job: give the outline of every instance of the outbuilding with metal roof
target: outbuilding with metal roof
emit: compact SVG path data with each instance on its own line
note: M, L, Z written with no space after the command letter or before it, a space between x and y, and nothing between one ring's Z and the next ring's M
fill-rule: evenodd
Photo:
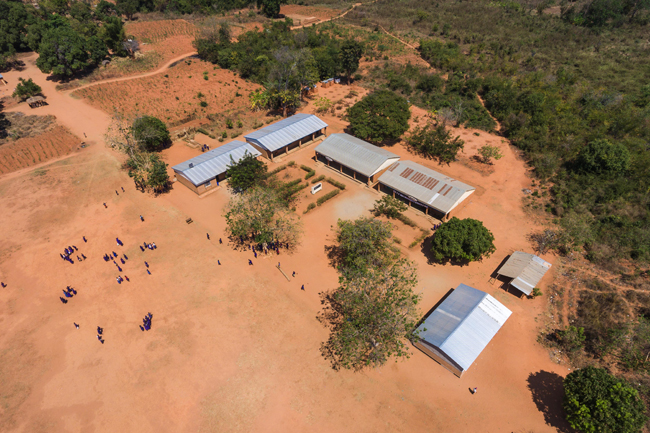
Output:
M445 220L449 218L449 213L474 192L475 188L414 162L401 160L391 165L378 179L377 189L403 201L428 215L432 214Z
M497 272L498 276L502 275L512 280L508 283L526 295L530 295L535 287L551 267L551 264L535 255L519 251L515 251Z
M232 141L188 160L172 167L179 181L193 191L200 195L208 191L217 187L226 177L226 172L232 161L237 162L247 154L258 157L262 154L257 149L248 143L240 141Z
M326 129L328 125L315 115L304 113L299 113L279 121L245 135L246 141L258 149L262 155L271 160L276 157L297 148L302 148L304 144L314 140L317 137L326 133Z
M415 346L459 377L470 367L505 323L512 313L511 311L489 294L461 283L454 291L441 302L421 324L417 329L418 335Z
M338 171L371 186L375 184L380 175L394 163L398 161L400 156L345 133L335 133L328 137L314 149L316 154L317 160Z

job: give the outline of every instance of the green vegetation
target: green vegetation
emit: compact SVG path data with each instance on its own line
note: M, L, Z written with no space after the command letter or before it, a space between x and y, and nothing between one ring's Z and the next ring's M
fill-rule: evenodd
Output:
M274 18L278 16L280 12L280 7L283 1L279 0L257 0L257 6L261 11L264 15L270 18Z
M167 173L167 164L161 161L158 154L147 152L138 152L129 158L125 164L129 171L129 176L133 178L137 188L144 190L149 187L156 193L162 192L168 189L169 185L169 177Z
M259 160L251 154L247 152L239 161L235 162L232 158L226 174L229 182L229 188L238 193L246 191L256 185L260 184L266 177L267 171L267 167L265 163Z
M406 204L395 198L387 195L383 195L382 198L376 201L373 209L373 213L377 216L384 215L389 218L397 218L404 212L409 208Z
M380 90L365 97L347 110L347 116L352 133L357 137L377 144L385 142L397 141L409 128L410 110L406 99L390 91Z
M304 178L306 180L314 176L315 174L315 170L310 167L303 165L301 165L300 168L305 171L307 172L307 173Z
M491 159L497 160L502 159L503 155L497 146L494 146L487 144L478 149L478 153L481 161L486 164L492 164Z
M134 138L142 150L151 152L154 151L160 151L171 144L171 140L169 132L165 124L158 118L151 116L141 116L134 121L132 130Z
M468 261L468 262L480 260L484 257L489 257L496 249L493 243L494 237L490 231L484 227L480 221L469 218L463 220L453 217L436 231L432 243L431 250L434 258L439 261L453 260L458 261Z
M337 181L336 180L329 177L328 177L324 180L339 189L342 190L343 190L346 188L345 184L342 183Z
M320 206L327 201L334 197L340 193L340 190L336 189L336 190L331 191L317 199L316 203L319 207Z
M116 10L129 19L133 19L134 14L138 12L142 13L153 12L164 12L170 14L191 14L195 13L204 14L209 14L222 13L229 10L236 9L242 9L255 4L255 0L220 0L218 3L213 0L176 0L172 1L150 0L117 0L114 8L106 8ZM262 9L271 7L274 1L270 0L263 0ZM279 12L280 1L274 0L277 5L277 11ZM99 3L107 3L105 0ZM261 4L258 0L258 8ZM268 16L275 16L277 13Z
M586 432L639 433L646 422L645 406L638 394L628 383L609 374L605 370L592 367L587 367L582 369L571 372L564 380L564 389L565 393L564 406L567 415L567 419L572 428Z
M445 122L439 122L435 124L428 123L425 127L416 127L407 139L407 144L414 152L426 157L437 159L440 164L445 163L449 164L457 159L458 152L463 150L464 146L464 141L458 136L452 138L452 133L446 127Z
M340 57L341 67L345 71L349 85L351 75L359 69L359 62L363 53L363 46L358 42L354 40L348 39L341 44L339 59Z
M34 81L30 78L26 80L22 78L18 78L19 82L16 87L15 91L13 92L12 97L18 98L22 101L34 96L41 94L42 90L40 86L33 82Z

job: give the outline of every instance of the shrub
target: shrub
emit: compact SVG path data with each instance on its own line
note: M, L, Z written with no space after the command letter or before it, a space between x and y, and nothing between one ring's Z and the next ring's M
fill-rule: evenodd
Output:
M306 174L304 179L306 180L314 176L315 174L315 170L307 166L303 165L301 165L300 168L305 171L307 171L307 174Z
M41 94L42 90L40 86L33 82L34 81L30 78L26 80L22 78L19 78L19 82L16 87L14 92L13 92L12 96L19 99L23 101L31 97Z
M303 214L309 213L308 212L316 207L316 204L314 203L310 203L307 207L305 211L303 211Z
M238 120L237 123L237 127L239 128L243 128L243 122L240 120Z
M607 140L602 139L598 139L592 141L581 150L575 163L577 169L581 171L589 173L619 175L623 174L630 169L630 154L627 148L622 143L611 143Z
M324 178L325 180L325 176L323 175L321 175L317 177L311 181L311 184L314 184L319 182L323 180Z
M365 97L347 110L347 118L350 123L350 128L354 136L375 143L397 140L409 129L408 121L410 117L409 105L406 99L388 90L380 90Z
M402 212L406 211L408 208L406 204L395 198L387 195L383 195L382 198L376 201L373 209L373 213L377 216L384 215L389 218L398 218Z
M416 127L407 139L407 143L415 152L424 156L437 159L441 163L445 163L449 164L456 160L458 152L463 150L464 146L464 141L458 136L452 138L451 132L447 130L444 123L441 122L434 125L428 124L423 127Z
M317 201L317 205L319 206L321 205L330 199L334 197L340 193L340 190L336 189L320 197Z
M208 105L209 104L205 101L200 101L200 104L198 104L202 107L207 107Z
M233 121L230 119L226 119L226 126L228 129L232 129L233 127Z
M497 146L493 146L486 144L478 149L481 161L487 164L491 164L491 159L500 160L503 156L503 155Z
M327 182L341 190L344 190L346 186L342 183L335 180L329 177L325 178L326 182Z

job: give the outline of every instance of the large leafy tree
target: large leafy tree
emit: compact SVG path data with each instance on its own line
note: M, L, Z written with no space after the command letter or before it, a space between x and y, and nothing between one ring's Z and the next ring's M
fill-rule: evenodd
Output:
M29 7L20 2L2 1L0 4L0 56L5 57L9 57L13 55L17 52L28 50L27 30L28 26L36 23L36 17L29 11Z
M436 232L434 236L431 248L432 253L435 259L439 261L451 260L464 261L475 261L480 260L485 256L489 257L496 249L493 242L495 237L480 221L468 218L462 220L455 217L443 224Z
M597 139L588 143L580 152L575 163L577 169L587 173L593 173L601 175L610 175L614 176L623 174L630 169L630 153L626 146L620 143L613 143L604 139Z
M126 55L126 52L123 46L123 42L126 40L126 36L123 24L120 18L112 16L107 16L104 24L101 29L101 35L103 40L106 45L114 54L122 56Z
M171 143L171 140L169 132L165 124L159 119L153 116L142 116L135 120L132 127L134 138L142 150L149 151L158 151L163 149Z
M256 186L243 193L231 198L225 210L225 217L227 225L227 231L231 237L238 239L242 238L259 243L266 243L274 241L289 243L290 247L295 246L299 240L302 233L302 227L294 213L289 209L274 190L260 186Z
M259 160L251 154L247 152L244 156L236 162L231 158L231 162L227 170L227 175L229 183L229 187L236 192L243 192L261 183L264 179L267 171L267 167L265 163Z
M282 0L257 0L257 5L265 16L270 18L274 18L278 16L280 12L280 7L283 2Z
M22 78L19 78L19 82L12 96L20 99L21 100L25 100L33 96L40 94L42 91L41 87L37 84L30 78L26 80Z
M338 244L335 250L335 260L341 273L347 276L364 273L373 268L381 268L396 260L399 253L394 248L390 223L384 222L370 218L363 217L353 221L347 220L339 220L337 226L336 237Z
M348 109L347 116L352 133L359 138L375 143L380 143L389 140L397 140L409 129L408 121L410 117L409 105L406 99L388 90L380 90L367 96Z
M38 47L39 57L36 64L43 73L52 73L55 75L68 76L81 71L89 66L89 56L86 47L86 40L80 35L69 27L59 27L48 31L43 35Z
M359 69L359 62L363 53L363 46L358 42L352 39L348 39L341 45L339 57L341 66L346 73L348 85L350 81L351 75Z
M403 259L383 268L371 268L366 273L357 275L352 279L341 278L339 289L321 294L323 309L318 316L320 322L330 327L330 338L321 345L321 352L332 364L335 369L341 368L357 370L384 365L391 358L399 359L410 356L408 336L412 335L419 317L417 307L420 297L413 290L417 284L417 273L414 264Z
M416 127L410 135L407 140L408 145L416 152L424 156L437 159L441 163L450 163L456 160L458 152L463 150L464 146L464 142L459 136L453 137L450 131L448 131L444 123L441 122L434 125L430 123L423 127Z
M587 367L572 372L564 379L564 406L569 424L573 428L583 432L604 433L636 433L641 431L647 419L645 412L645 406L637 391L624 381L609 374L606 370L592 367Z
M160 193L166 191L169 187L170 183L169 176L167 172L167 164L162 161L157 154L146 152L138 152L129 158L125 164L129 172L129 176L133 178L137 188L144 191L148 189L152 190L156 193Z

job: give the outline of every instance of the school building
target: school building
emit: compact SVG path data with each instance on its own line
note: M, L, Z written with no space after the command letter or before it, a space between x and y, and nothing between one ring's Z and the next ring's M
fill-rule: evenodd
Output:
M378 179L376 189L401 200L410 206L426 214L431 215L442 220L449 220L450 212L474 192L475 188L411 161L398 161L391 165Z
M225 180L226 176L226 171L233 161L237 162L247 154L259 157L261 154L256 148L247 143L239 141L233 141L219 147L201 154L184 162L172 167L179 182L198 194L201 195L217 187L221 181Z
M256 148L263 156L272 161L276 157L286 154L295 149L301 148L306 144L318 137L326 134L326 129L328 125L315 115L304 113L299 113L269 125L261 129L252 132L244 136L247 142Z
M446 297L425 319L417 329L417 339L414 344L427 355L459 377L470 367L509 318L512 312L490 295L467 285L461 284Z
M372 187L383 173L394 163L398 161L400 156L345 133L335 133L328 137L314 149L318 161L335 170L365 184Z

